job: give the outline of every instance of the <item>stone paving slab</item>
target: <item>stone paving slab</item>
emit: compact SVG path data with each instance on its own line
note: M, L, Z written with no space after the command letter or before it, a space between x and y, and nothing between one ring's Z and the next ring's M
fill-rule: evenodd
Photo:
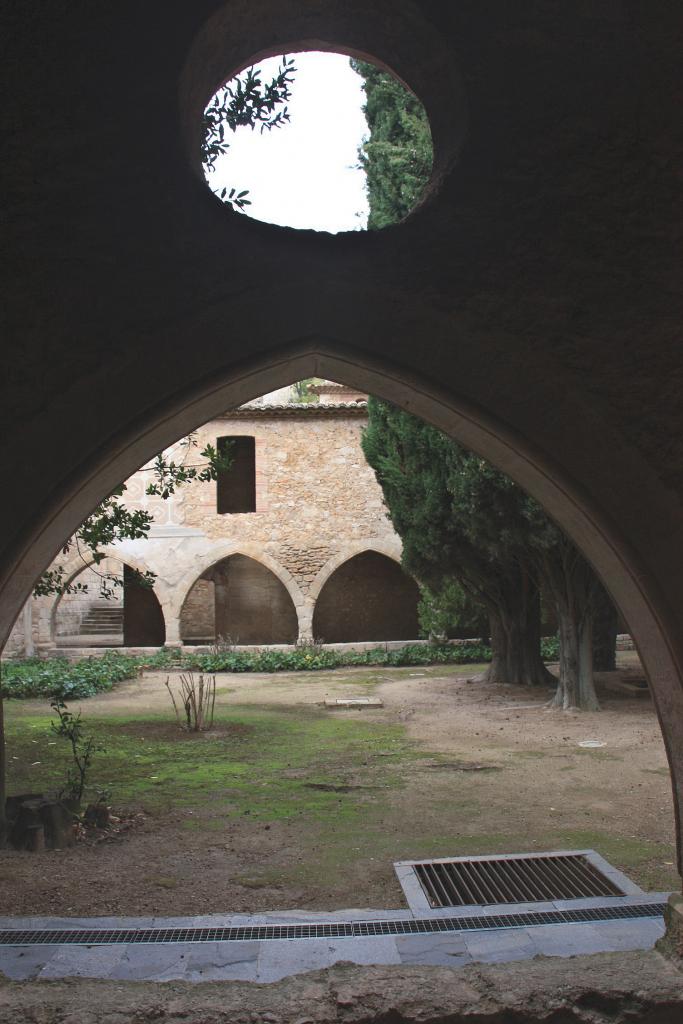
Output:
M533 941L537 944L538 951L550 956L568 956L592 954L609 948L608 938L596 928L595 924L566 925L561 929L556 926L548 926L544 925L534 929Z
M457 935L450 937L436 934L434 935L399 936L395 940L401 963L406 964L424 964L457 967L463 966L468 963L472 962L472 956L468 951L463 938Z
M537 929L506 929L493 931L466 933L464 937L465 946L471 960L487 963L504 962L531 958L537 955L541 950L533 937L533 932Z
M36 946L32 947L5 947L0 950L0 973L10 980L22 981L35 978L46 966L61 947L53 947Z
M112 970L105 976L116 980L135 981L153 980L158 981L179 980L185 978L190 958L190 944L179 944L163 945L132 945L123 947L123 957L112 965Z
M401 962L395 937L382 936L335 940L280 940L263 942L259 953L257 977L258 982L274 982L293 974L324 968L339 962L349 962L360 965L397 964Z
M606 922L600 922L592 925L612 952L640 949L651 947L665 934L665 925L663 919L641 919L636 922L627 920ZM632 927L637 923L637 928Z
M257 980L257 969L262 943L251 941L224 943L223 942L194 944L189 945L186 961L184 979L190 981Z
M122 946L117 947L95 946L89 947L62 946L51 948L55 951L36 975L41 979L68 977L112 977L113 973L124 958L128 947Z

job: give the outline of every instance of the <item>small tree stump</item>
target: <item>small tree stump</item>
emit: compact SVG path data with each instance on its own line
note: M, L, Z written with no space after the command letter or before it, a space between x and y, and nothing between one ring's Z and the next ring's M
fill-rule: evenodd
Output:
M27 833L27 839L28 843L27 848L32 852L41 852L45 850L45 831L43 825L36 825L28 828Z
M86 825L101 829L105 829L109 826L110 814L109 806L102 802L88 804L85 811L84 818Z
M8 832L9 843L16 849L28 850L36 852L46 849L58 849L72 846L75 842L73 823L73 814L67 807L56 801L47 799L39 794L28 794L23 796L8 798L7 804Z
M71 847L75 844L74 821L74 814L72 810L61 802L53 801L45 801L41 809L41 816L45 829L47 847L53 849L59 849Z

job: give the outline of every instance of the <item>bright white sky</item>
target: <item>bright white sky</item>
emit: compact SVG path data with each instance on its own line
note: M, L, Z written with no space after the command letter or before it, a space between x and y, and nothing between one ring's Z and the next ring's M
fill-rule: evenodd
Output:
M318 52L294 53L296 70L288 106L291 120L281 127L260 133L259 129L242 128L230 134L230 150L216 161L215 171L206 177L210 187L216 192L223 188L248 189L252 205L246 208L246 214L263 221L286 226L336 232L366 228L368 211L364 172L358 168L357 148L369 132L361 107L364 101L361 78L351 69L348 56ZM258 62L264 81L275 75L281 58L277 57Z

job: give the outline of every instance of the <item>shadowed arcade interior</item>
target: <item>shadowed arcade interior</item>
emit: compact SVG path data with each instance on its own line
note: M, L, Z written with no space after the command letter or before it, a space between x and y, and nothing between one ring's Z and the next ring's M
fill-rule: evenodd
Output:
M417 585L394 560L378 552L366 551L352 557L336 569L326 581L317 599L313 619L313 637L327 643L366 641L414 640L419 636L417 608L419 593Z
M80 584L84 589L65 594L56 601L52 613L51 634L58 647L161 647L165 642L165 625L163 611L153 588L141 584L135 569L116 558L108 556L96 566L89 566L71 578L71 584Z
M298 620L293 601L284 585L271 570L254 559L240 554L236 554L222 560L204 573L191 589L183 605L180 630L183 642L189 644L211 643L218 640L247 645L290 644L296 641L298 633Z

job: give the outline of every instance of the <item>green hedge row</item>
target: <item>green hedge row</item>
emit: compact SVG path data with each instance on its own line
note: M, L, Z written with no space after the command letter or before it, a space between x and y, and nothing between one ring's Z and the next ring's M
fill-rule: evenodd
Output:
M364 651L340 651L305 645L291 650L274 650L236 651L230 649L199 653L163 649L153 656L130 656L114 652L70 662L63 658L11 661L2 663L2 688L5 697L20 698L50 697L59 693L65 700L86 698L111 689L113 684L132 677L143 668L171 669L181 668L207 672L250 672L307 671L358 666L397 667L436 664L470 664L490 661L491 649L483 644L408 645L394 650L379 648ZM541 647L542 658L547 661L558 660L558 638L544 638Z
M357 652L332 650L314 647L302 647L291 651L267 650L252 652L233 651L229 650L202 654L185 654L181 662L187 667L206 672L250 672L305 671L357 666L402 666L450 663L461 664L489 661L492 654L487 646L473 644L460 646L408 645L399 649L391 650L380 648Z
M137 673L141 659L113 652L107 652L100 656L86 658L76 662L70 662L64 658L40 659L35 658L18 661L3 662L1 668L2 690L5 697L18 698L52 697L57 694L67 700L91 697L100 692L107 691L116 683L132 677Z

